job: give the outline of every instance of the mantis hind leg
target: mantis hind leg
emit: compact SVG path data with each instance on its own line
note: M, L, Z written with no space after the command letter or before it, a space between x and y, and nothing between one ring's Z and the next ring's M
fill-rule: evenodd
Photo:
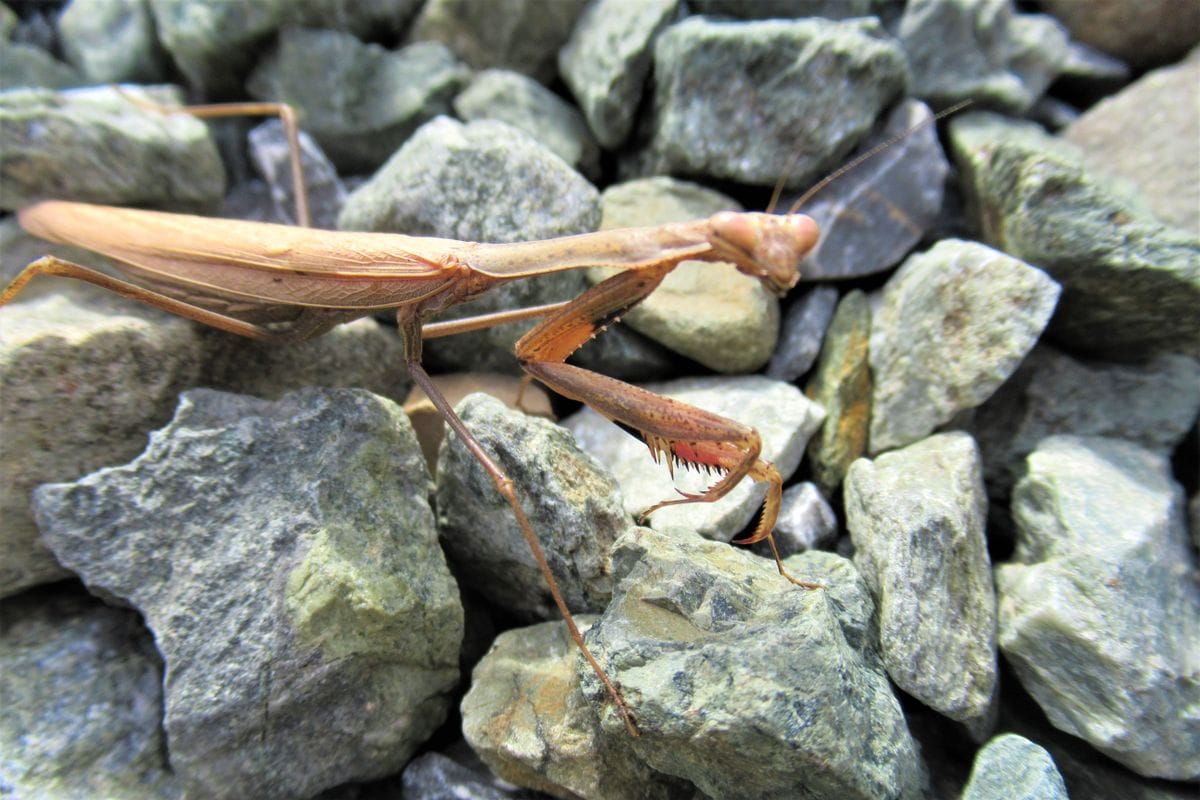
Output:
M537 537L519 501L512 482L503 469L487 452L469 430L421 365L422 335L419 321L401 311L398 315L398 324L404 340L406 366L413 380L423 390L447 423L483 468L511 508L522 534L531 550L572 639L610 696L630 736L639 736L634 719L622 694L588 648L557 583Z
M756 430L724 417L648 391L616 379L564 363L569 355L650 294L675 265L666 262L656 266L623 272L597 285L549 316L517 342L517 356L525 371L560 394L579 400L645 442L655 460L664 460L672 474L675 464L720 472L721 478L701 493L681 493L682 497L663 501L642 512L641 521L663 506L720 500L746 476L767 484L767 492L758 524L753 534L737 542L747 544L768 539L780 574L796 585L819 589L821 585L800 581L787 574L771 534L781 505L782 479L773 465L760 459L761 440Z

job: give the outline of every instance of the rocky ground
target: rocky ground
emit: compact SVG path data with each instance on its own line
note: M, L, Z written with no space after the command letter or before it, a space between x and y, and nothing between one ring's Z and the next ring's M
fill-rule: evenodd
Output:
M633 710L641 736L631 736L568 636L509 508L457 437L428 441L387 313L294 346L253 343L64 279L39 278L0 312L0 792L13 798L1188 798L1200 776L1200 7L1185 0L82 0L0 6L0 207L14 211L47 197L293 223L288 148L278 121L213 121L138 104L282 99L297 108L315 226L505 243L706 217L719 210L784 208L854 154L892 144L804 202L823 235L782 302L730 265L686 263L574 362L754 426L787 485L775 535L797 587L780 577L765 545L728 545L753 525L764 495L749 479L719 503L671 506L636 524L658 502L713 478L678 472L588 408L558 402L559 423L471 393L456 406L469 427L510 474L586 640ZM468 385L508 386L520 324L426 342L425 364ZM508 285L451 314L464 315L570 299L608 273L572 270ZM0 222L0 260L6 281L46 252L103 268L95 254L33 240L11 216ZM934 112L971 99L973 107L930 125Z

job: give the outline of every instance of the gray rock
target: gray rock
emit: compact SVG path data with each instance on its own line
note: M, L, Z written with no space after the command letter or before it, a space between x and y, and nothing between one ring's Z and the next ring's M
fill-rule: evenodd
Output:
M979 112L956 117L950 124L953 155L963 173L965 190L987 243L1045 270L1063 286L1063 297L1048 335L1075 352L1120 359L1141 359L1157 352L1184 352L1200 356L1200 316L1193 312L1200 306L1200 237L1159 224L1139 204L1083 167L1077 150L1067 143L1047 135L1034 125Z
M140 205L191 211L215 208L224 192L224 171L210 133L202 122L186 114L164 114L141 108L109 86L57 92L42 90L16 90L0 93L0 207L12 210L50 196L89 202ZM173 89L142 90L132 87L122 90L151 102L178 105L181 96Z
M6 42L10 40L18 26L19 22L19 18L15 11L0 2L0 39Z
M377 778L398 770L445 717L457 678L463 621L458 592L440 551L425 494L429 473L400 407L362 391L305 390L274 403L204 390L185 392L173 423L152 435L148 449L128 466L101 470L74 484L46 484L36 492L35 510L46 544L94 590L129 603L142 612L165 662L165 729L174 774L197 796L299 798L347 781Z
M362 319L339 326L315 339L298 343L258 342L211 329L201 329L204 365L200 383L211 388L268 399L277 399L288 392L309 386L336 388L362 388L402 404L411 384L404 366L403 344L395 331L372 319Z
M749 0L689 0L689 5L695 13L728 16L744 19L756 19L818 17L841 19L869 16L875 13L878 7L885 5L889 0Z
M962 795L962 800L1067 800L1068 794L1062 777L1049 753L1042 747L1017 734L1003 734L992 739L977 753L971 775Z
M774 533L774 538L781 555L785 557L810 550L830 549L837 539L839 531L837 516L815 483L803 482L784 489L781 509ZM754 551L765 557L771 557L770 547L765 542L754 545Z
M872 408L872 380L869 359L869 345L871 333L871 308L866 295L861 290L853 290L842 299L826 334L819 363L805 389L806 394L826 410L825 422L809 443L808 450L815 482L830 496L840 487L850 465L866 451Z
M476 74L468 85L453 101L454 112L467 123L479 119L495 119L513 126L539 141L574 168L595 180L599 172L599 149L580 111L534 80L522 74L505 70L489 69Z
M269 187L274 210L271 221L293 225L298 224L295 189L293 185L291 164L292 152L283 123L278 119L272 119L253 128L247 136L250 156L257 170ZM314 139L301 129L298 133L299 155L309 209L311 228L336 229L337 218L347 198L347 192L334 167Z
M1049 346L1040 344L1032 351L1011 378L976 411L969 427L983 450L988 490L993 497L1007 498L1014 482L1025 471L1025 458L1043 438L1053 434L1095 435L1126 439L1168 457L1190 429L1200 411L1200 361L1184 355L1160 355L1138 365L1077 360Z
M1135 183L1158 218L1164 222L1200 235L1200 182L1193 179L1200 171L1200 148L1190 146L1200 139L1200 114L1195 113L1195 88L1200 82L1200 58L1193 58L1175 66L1154 71L1118 93L1096 104L1061 135L1079 147L1085 162L1091 169L1110 173Z
M607 148L615 148L622 144L631 132L652 63L652 45L659 33L679 14L680 0L650 0L630 4L625 0L596 0L585 9L566 44L559 53L559 71L579 105L599 143Z
M1200 550L1200 491L1192 499L1189 505L1191 535L1194 546Z
M1045 14L1016 14L1011 0L911 0L899 22L898 35L908 59L913 94L941 107L969 98L1018 113L1027 110L1049 86L1068 57L1068 37L1062 25Z
M869 445L872 454L914 442L950 420L957 412L980 405L1009 377L1036 342L1054 310L1060 292L1058 285L1039 269L977 243L957 240L942 240L927 252L911 256L889 280L871 325L870 356L874 387Z
M880 664L871 633L872 604L867 590L849 562L829 553L810 552L790 558L787 566L798 578L823 582L825 590L804 590L785 581L768 560L696 538L690 530L674 529L665 534L640 527L618 541L614 554L615 600L586 637L596 656L623 690L641 729L641 736L628 742L639 758L654 769L689 780L711 798L809 797L910 798L924 797L924 767ZM598 681L577 661L586 696L599 705L604 695ZM621 721L605 706L600 722L607 734L625 736Z
M623 800L636 797L651 800L689 797L685 783L660 773L641 763L631 750L631 739L622 728L619 735L605 735L600 728L596 707L582 694L576 663L581 657L561 622L548 622L502 633L473 672L471 688L462 701L463 730L468 743L490 768L505 781L562 797L585 797L591 800ZM590 616L577 619L583 631L594 621Z
M684 260L647 299L621 318L630 327L711 369L728 373L744 373L759 370L769 359L779 332L779 302L757 279L740 273L734 265ZM742 210L732 198L694 184L662 176L612 185L603 193L601 230L695 220L723 210ZM593 268L588 271L588 280L595 284L621 270Z
M4 66L3 82L0 86L5 91L21 87L51 89L61 89L78 86L87 82L75 69L53 57L48 51L30 44L4 41L0 43L0 57Z
M11 797L81 800L100 797L118 800L182 798L183 788L165 761L166 744L160 724L162 709L162 667L152 641L134 612L105 607L93 598L56 587L56 592L36 592L5 601L0 608L5 622L0 637L0 695L5 699L0 718L0 784Z
M555 78L557 53L568 37L587 0L427 0L413 24L409 37L414 40L432 39L444 43L461 59L476 69L495 67L509 69L526 74L546 84Z
M845 498L848 531L856 549L854 560L877 601L884 664L891 678L904 691L948 717L963 723L977 740L985 739L994 723L998 690L996 646L996 603L984 529L987 512L980 455L973 439L962 433L939 434L870 461L861 458L852 465L846 479Z
M1200 774L1200 651L1200 591L1190 576L1197 567L1185 532L1183 491L1170 477L1168 460L1131 443L1098 437L1052 436L1028 457L1029 472L1015 487L1012 506L1019 536L1013 562L996 567L999 606L998 643L1017 676L1056 727L1082 738L1102 752L1142 775L1193 780Z
M497 781L481 763L476 770L442 753L430 752L417 757L405 767L402 780L403 798L407 800L513 800L517 795L496 785Z
M921 102L910 100L899 105L890 113L886 125L860 145L862 153L902 136L896 143L832 182L800 209L819 223L821 235L815 248L805 257L801 271L803 280L816 280L858 277L886 270L900 262L932 227L942 209L944 184L950 167L939 142L930 110ZM792 205L786 200L780 208Z
M452 99L469 79L469 72L444 45L434 42L419 42L395 51L363 43L347 32L290 28L282 31L277 48L259 62L245 85L255 99L287 102L296 108L302 127L310 133L343 172L370 172L385 162L419 127L436 116L449 113Z
M147 0L74 0L63 9L58 19L58 30L66 59L86 77L89 83L155 83L164 81L167 76L165 55L155 35L154 21Z
M419 0L365 0L349 3L320 0L258 0L252 3L214 3L209 0L149 0L159 37L191 87L211 96L235 94L241 90L240 82L259 54L259 46L287 25L334 28L362 38L393 38L404 29L419 5Z
M762 459L773 463L785 481L797 468L808 440L824 419L824 411L793 386L758 376L746 376L738 378L693 378L643 386L647 389L754 427L763 438ZM673 481L666 465L655 463L642 440L630 436L587 407L564 421L582 448L612 471L621 489L627 511L636 516L658 502L679 496L677 490L700 492L715 482L715 476L678 468ZM665 526L690 528L707 537L728 542L752 521L761 506L766 486L746 478L719 502L675 505L655 511L648 523L657 529Z
M805 375L816 361L828 326L833 317L838 298L837 289L827 286L817 286L805 292L791 304L783 314L779 339L766 370L766 375L774 379L792 382Z
M125 462L144 449L147 431L169 420L179 390L194 383L200 370L201 343L194 326L186 321L94 289L80 296L51 295L0 309L0 429L3 433L0 451L0 511L0 548L5 554L0 565L0 597L24 588L64 577L67 573L42 544L29 509L30 493L40 483L73 480L105 465Z
M608 602L612 589L609 550L613 541L633 524L621 506L621 493L611 476L575 444L569 433L553 423L512 410L490 396L478 394L468 396L456 409L473 435L513 481L515 491L544 550L570 609L581 612L601 610ZM464 581L494 604L527 621L559 616L541 572L509 506L488 475L456 436L448 436L439 454L437 474L437 502L442 543Z
M464 125L444 117L427 124L370 180L351 195L338 221L341 229L388 231L472 241L503 242L543 239L592 231L599 222L599 196L590 184L540 144L510 126L488 119ZM443 366L475 370L516 371L513 345L527 326L508 325L427 342L425 352ZM530 280L515 281L442 315L450 319L555 302L573 297L583 291L586 282L579 272L563 272Z
M654 62L654 107L647 150L634 168L642 174L704 175L758 185L775 185L786 173L788 185L800 186L833 167L867 134L878 113L904 90L906 74L902 52L875 21L862 19L838 22L816 19L795 21L719 22L692 17L664 31L656 40Z

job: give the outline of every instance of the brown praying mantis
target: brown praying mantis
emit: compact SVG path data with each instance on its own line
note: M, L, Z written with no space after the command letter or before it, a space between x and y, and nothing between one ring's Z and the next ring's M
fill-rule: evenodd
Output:
M794 210L825 184L890 143L867 152L814 186L787 214L722 212L691 222L612 230L516 244L487 244L395 234L331 231L58 201L43 201L18 212L21 226L38 237L91 250L113 259L123 278L49 255L30 263L0 295L2 307L37 275L57 275L78 279L224 331L264 341L291 342L313 338L342 323L384 310L395 310L407 370L490 477L511 508L573 639L611 698L630 735L639 735L632 714L621 692L589 650L567 606L510 479L464 425L422 366L422 340L524 319L544 318L516 343L516 358L526 373L562 395L583 402L644 441L656 460L715 472L719 479L705 490L662 501L643 512L642 520L665 505L719 500L746 477L768 485L756 530L738 543L769 542L780 574L802 588L822 588L787 575L771 535L781 502L782 478L773 466L760 458L761 438L753 428L565 362L572 353L647 297L682 260L729 262L781 297L799 281L799 260L817 243L817 223ZM568 302L442 323L426 322L440 312L509 281L596 265L623 270ZM294 113L280 104L230 104L178 110L200 115L277 114L283 119L292 147L293 176L300 176ZM296 180L297 219L307 221L302 180Z

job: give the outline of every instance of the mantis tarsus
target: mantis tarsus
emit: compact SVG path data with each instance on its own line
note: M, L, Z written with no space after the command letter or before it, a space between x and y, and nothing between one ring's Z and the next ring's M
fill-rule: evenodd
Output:
M645 442L655 459L716 471L721 477L705 491L662 501L644 512L642 518L667 505L720 500L746 476L768 485L759 524L741 543L770 542L780 574L800 587L820 588L787 575L771 537L780 502L782 479L772 465L760 459L761 440L753 428L564 362L573 352L646 297L683 260L731 262L781 297L797 283L799 261L817 243L818 226L806 215L722 212L693 222L606 231L527 243L485 244L393 234L329 231L47 200L18 212L21 225L36 237L89 249L114 259L127 280L48 255L30 264L0 295L0 306L9 302L33 276L48 274L80 279L150 305L247 338L281 342L309 339L339 324L382 310L395 309L408 370L507 500L575 642L609 694L630 735L639 733L623 696L587 648L507 475L469 432L421 366L422 339L522 319L545 317L516 344L516 357L527 373L561 394L586 403ZM624 270L564 304L506 312L468 320L427 324L426 320L501 283L558 271L604 265ZM294 118L285 106L238 105L199 109L199 114L279 113L294 144Z

